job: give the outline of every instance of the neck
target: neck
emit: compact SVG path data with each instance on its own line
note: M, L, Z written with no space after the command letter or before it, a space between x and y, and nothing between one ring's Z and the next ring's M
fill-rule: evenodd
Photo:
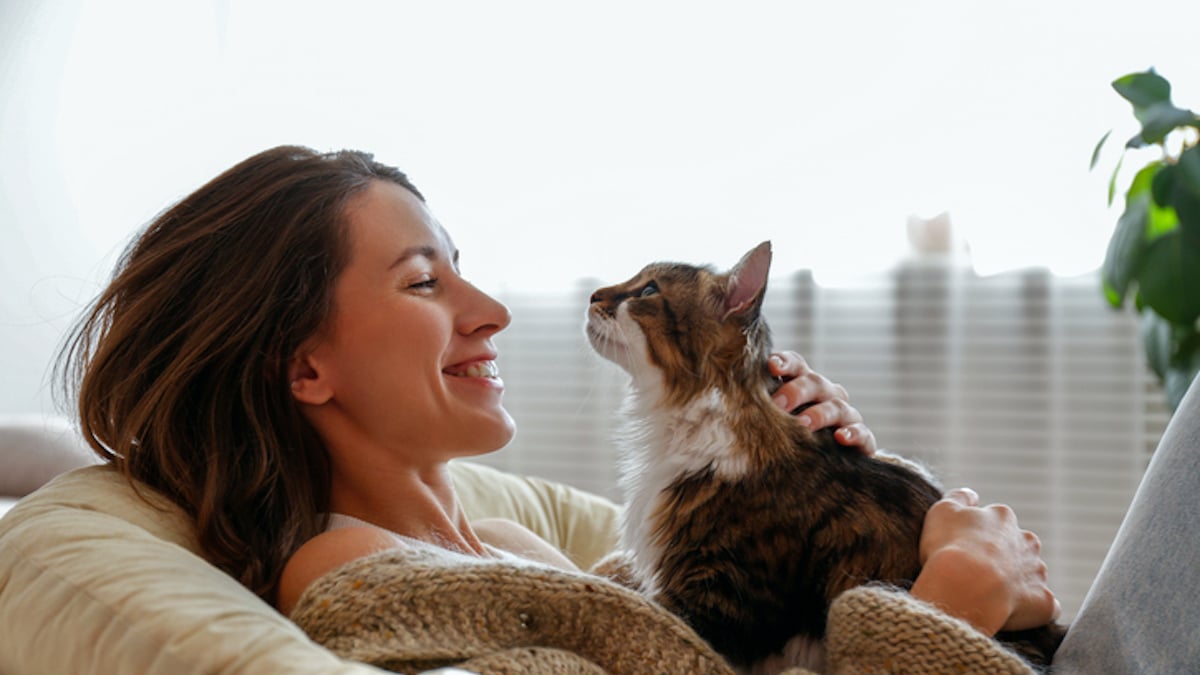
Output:
M391 462L385 466L370 461L366 456L354 456L352 462L333 462L330 507L333 512L352 516L401 535L432 543L445 548L473 555L485 555L486 551L458 501L446 462L435 462L418 466Z
M415 441L387 441L357 425L335 403L308 410L308 418L322 439L329 454L331 479L329 508L333 512L351 516L399 534L472 555L485 555L486 551L461 508L449 473L447 453L430 451Z

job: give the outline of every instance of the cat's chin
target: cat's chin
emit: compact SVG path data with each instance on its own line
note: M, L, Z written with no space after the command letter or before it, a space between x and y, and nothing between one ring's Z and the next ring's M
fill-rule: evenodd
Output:
M597 354L609 361L627 370L629 368L616 356L620 353L622 345L616 341L604 335L602 331L594 327L590 322L586 327L586 335L591 345Z
M615 364L628 373L632 373L632 365L628 362L631 350L630 346L615 337L610 327L597 323L593 320L589 320L585 326L585 332L588 339L595 352L605 359Z

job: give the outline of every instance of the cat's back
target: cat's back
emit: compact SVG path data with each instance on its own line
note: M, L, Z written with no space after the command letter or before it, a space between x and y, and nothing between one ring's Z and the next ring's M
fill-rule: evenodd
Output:
M938 489L909 468L849 451L834 440L830 431L811 434L797 431L792 447L773 453L771 460L736 477L702 470L680 478L663 491L658 529L665 542L657 586L659 601L681 614L720 651L736 662L749 663L776 651L797 634L818 638L824 635L827 605L842 590L874 579L907 586L919 570L918 545L925 512L939 496Z

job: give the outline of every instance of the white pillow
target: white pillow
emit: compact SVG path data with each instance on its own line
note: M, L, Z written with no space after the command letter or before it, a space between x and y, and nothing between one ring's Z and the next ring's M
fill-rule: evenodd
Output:
M467 461L450 462L452 478L464 510L471 520L492 517L508 518L522 524L565 553L581 569L588 570L601 558L615 549L618 543L620 510L613 502L593 494L562 484L534 477L517 475Z
M21 501L0 521L0 673L19 675L38 673L104 674L251 673L377 673L374 668L341 660L306 637L296 626L230 577L200 558L192 523L179 508L145 488L143 501L122 476L108 466L94 466L70 471ZM516 519L556 544L585 567L615 544L618 508L606 500L557 484L456 461L451 470L466 511L472 518L505 517Z
M147 492L154 505L140 499L121 475L106 466L82 468L63 475L19 503L0 522L0 672L13 674L58 673L110 675L115 673L164 674L220 672L224 673L361 674L382 672L360 664L345 662L309 640L300 629L231 578L200 558L189 520L178 508Z

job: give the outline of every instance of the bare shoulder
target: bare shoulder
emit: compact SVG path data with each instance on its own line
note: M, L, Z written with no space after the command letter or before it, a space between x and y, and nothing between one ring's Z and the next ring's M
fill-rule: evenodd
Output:
M565 554L535 533L517 522L502 518L487 518L471 522L472 527L481 540L487 544L521 557L569 570L579 569Z
M281 576L277 598L278 609L285 615L289 614L305 589L324 574L350 561L381 551L397 547L401 544L392 534L375 527L347 527L328 531L320 534L304 543L288 560Z

